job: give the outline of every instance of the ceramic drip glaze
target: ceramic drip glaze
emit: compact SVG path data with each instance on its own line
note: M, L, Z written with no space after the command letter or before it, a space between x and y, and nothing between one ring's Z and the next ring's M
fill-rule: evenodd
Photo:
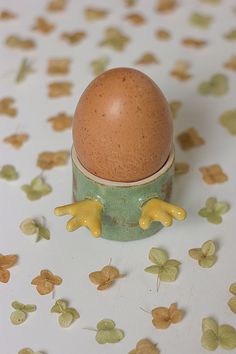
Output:
M168 103L161 91L154 81L140 71L129 68L116 68L105 72L92 81L82 95L77 106L73 123L73 140L78 159L85 168L94 175L111 181L126 182L138 181L154 174L164 165L170 153L172 144L172 119Z
M74 147L72 151L73 177L73 193L74 201L78 201L86 199L96 199L103 205L102 222L102 230L101 237L112 240L121 241L128 241L140 239L147 237L156 233L164 226L159 222L153 222L151 226L146 230L141 229L139 225L142 204L152 198L158 198L169 202L172 188L172 180L174 164L174 151L173 149L165 165L159 172L150 177L135 183L118 183L112 182L98 178L85 170L78 160Z

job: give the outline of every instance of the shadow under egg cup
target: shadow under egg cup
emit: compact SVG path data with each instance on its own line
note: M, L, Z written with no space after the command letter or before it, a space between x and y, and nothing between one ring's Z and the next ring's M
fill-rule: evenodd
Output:
M151 176L136 182L132 182L126 183L109 181L98 177L87 171L80 163L76 155L75 148L72 147L73 183L73 197L75 202L81 201L86 199L97 200L102 206L102 217L101 222L102 228L100 236L106 239L120 241L128 241L142 239L155 234L163 227L162 223L158 221L153 221L147 229L142 229L139 224L139 220L141 215L141 209L144 204L153 198L157 198L163 201L169 202L171 196L172 186L172 180L174 172L174 148L173 146L168 159L163 167L157 172Z

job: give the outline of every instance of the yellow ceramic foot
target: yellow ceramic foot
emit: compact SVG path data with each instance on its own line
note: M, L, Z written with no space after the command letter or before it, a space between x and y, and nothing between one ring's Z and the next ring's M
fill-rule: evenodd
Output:
M178 220L184 220L186 216L186 212L184 209L177 206L161 200L157 198L153 198L148 201L142 206L141 210L142 210L140 219L139 220L139 224L142 229L146 229L150 226L153 221L157 221L161 222L163 226L171 226L174 218Z
M101 233L101 223L102 209L102 204L95 200L86 199L81 201L67 205L55 208L54 212L56 216L60 216L69 214L73 216L67 223L67 230L71 232L82 226L87 226L91 232L94 237L99 237Z

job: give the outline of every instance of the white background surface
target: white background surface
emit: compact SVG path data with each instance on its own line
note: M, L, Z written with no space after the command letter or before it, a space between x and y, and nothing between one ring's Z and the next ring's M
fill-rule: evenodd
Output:
M15 182L0 181L0 207L1 223L0 252L4 254L19 254L19 262L11 271L11 278L8 284L0 284L0 354L14 354L24 347L29 347L47 354L126 354L134 347L139 339L147 337L157 344L163 354L202 354L206 352L200 345L202 317L212 316L220 322L236 326L236 316L228 309L227 302L231 296L228 290L229 285L236 280L235 261L236 244L235 231L235 138L219 125L218 118L222 112L235 107L235 94L236 86L235 73L223 68L223 64L236 50L232 43L222 39L222 35L230 30L235 24L236 16L231 9L235 1L226 0L217 6L204 5L199 1L182 0L179 9L168 15L159 15L153 11L154 1L140 0L134 10L126 8L121 0L78 1L70 0L65 13L51 14L46 12L46 1L14 0L0 0L0 9L11 9L18 14L18 19L0 23L0 97L13 96L19 113L15 119L0 116L0 164L14 164L21 177ZM155 53L160 60L160 64L140 68L157 82L169 100L181 100L184 104L175 121L175 135L193 125L206 141L205 145L187 152L176 147L177 160L190 163L190 172L175 181L173 201L188 209L188 219L182 223L175 223L172 228L164 229L157 235L146 240L122 243L92 238L85 228L70 234L64 229L67 218L58 218L53 215L53 207L71 202L71 165L44 172L47 182L53 186L53 193L35 202L28 201L20 186L31 181L41 170L35 166L38 152L71 148L71 132L55 133L46 119L62 111L72 114L80 94L93 77L89 62L104 54L110 57L110 67L121 66L131 66L143 53L150 51ZM55 79L46 75L47 60L52 57L72 57L72 70L65 78L74 82L73 94L70 98L47 99L47 84ZM152 246L167 249L170 257L181 261L180 273L176 282L170 284L162 283L157 294L155 276L145 273L144 268L149 265L148 253ZM177 302L179 307L186 312L182 322L163 331L153 328L151 315L140 310L140 306L149 311L156 306L168 306L173 302ZM111 345L98 345L95 340L95 332L82 329L86 327L95 328L98 321L104 318L112 318L125 333L125 338L120 343ZM88 279L88 274L108 264L110 257L114 266L127 275L107 291L99 292ZM224 216L223 224L214 226L196 214L210 195L230 203L232 209ZM34 238L24 236L19 229L19 224L24 218L41 216L47 217L52 236L50 241L34 242ZM202 96L197 93L197 85L217 72L227 73L231 89L228 94L219 98ZM199 246L208 239L216 241L218 248L218 261L212 269L201 269L188 255L188 249ZM132 39L124 52L119 53L96 45L103 37L104 29L110 25L118 26ZM68 329L59 328L57 317L49 311L57 298L65 298L80 312L81 318ZM56 287L54 300L51 295L40 296L30 282L43 269L49 269L64 279L62 285ZM11 303L15 301L38 304L37 312L30 314L28 320L20 326L13 326L10 321ZM208 186L202 179L198 167L219 163L230 180L223 184ZM28 53L4 47L4 40L9 34L18 34L36 39L38 47ZM192 79L183 84L168 75L177 59L187 59L191 64ZM19 85L14 84L14 77L21 59L26 56L35 60L36 73ZM195 28L188 24L188 17L195 10L211 15L215 18L209 29L205 30ZM38 15L43 15L57 25L57 29L48 36L29 31ZM82 9L87 5L109 9L111 14L104 20L90 23L85 20ZM30 133L30 140L18 151L1 142L3 138L17 131ZM86 30L88 36L80 45L70 46L60 39L60 32L78 30ZM186 36L209 39L209 45L201 49L190 49L181 45L180 40ZM123 17L130 12L141 12L147 19L147 23L139 27L129 24ZM153 33L162 26L172 32L172 41L157 41Z

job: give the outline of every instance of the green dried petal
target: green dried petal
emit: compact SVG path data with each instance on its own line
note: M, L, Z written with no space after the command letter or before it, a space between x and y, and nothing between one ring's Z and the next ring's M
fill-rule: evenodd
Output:
M222 74L217 74L213 76L212 77L211 81L212 87L211 93L216 96L220 95L223 95L227 93L228 91L228 80L226 75Z
M72 314L73 318L74 321L79 318L80 318L80 315L76 309L72 308L68 308L64 311L67 313L68 313Z
M12 313L10 317L11 323L15 325L19 325L23 323L23 321L24 323L27 317L27 314L24 312L20 310L17 310L13 312Z
M0 171L0 178L2 178L6 180L11 181L18 179L18 177L19 177L17 172L16 171L14 166L12 165L4 165Z
M99 321L97 325L97 329L100 330L111 330L115 328L115 322L112 320L108 319L104 319L100 321Z
M236 38L236 29L232 29L234 30L229 31L224 37L229 40L235 40Z
M214 242L211 240L207 241L201 246L201 248L202 252L204 256L213 256L215 254L216 250L216 248Z
M235 328L229 325L222 325L220 326L219 327L219 342L220 344L224 349L231 350L235 348L236 348L236 332Z
M232 283L230 286L229 291L234 295L236 295L236 283Z
M25 306L25 305L17 301L13 301L15 302L12 302L11 306L15 309L18 310L23 310Z
M97 343L101 344L105 344L109 342L109 331L107 330L99 330L97 333L95 338L96 338Z
M209 27L209 26L212 21L212 16L209 16L194 12L194 13L191 14L190 19L190 23L195 26L205 29Z
M218 339L215 333L211 330L206 330L203 334L201 340L201 345L206 349L210 351L215 351L218 346Z
M216 203L217 203L217 199L214 197L209 197L206 201L206 207L209 209L213 209Z
M231 135L236 135L236 110L228 110L230 111L226 111L219 117L221 125L228 129L229 133L233 134Z
M41 198L41 194L37 191L32 190L31 186L27 185L23 185L21 188L26 194L28 199L31 201L33 201L37 200Z
M144 269L144 271L149 273L157 275L161 273L162 271L162 267L153 265L154 266L150 266Z
M50 193L52 190L51 186L45 183L43 178L41 177L37 177L32 180L31 185L33 189L33 190L38 192L42 195L46 195Z
M34 220L29 218L25 219L25 220L21 222L20 227L21 231L26 235L32 235L36 233L38 229L38 228Z
M33 304L29 304L25 305L23 310L26 312L33 312L37 310L37 306Z
M165 267L168 266L172 266L177 267L182 264L180 263L182 262L177 261L179 260L172 259L171 259L167 260L167 262L165 263Z
M108 338L109 342L107 343L116 343L120 341L124 338L124 332L122 330L118 329L114 329L112 330L111 331L110 329Z
M204 257L203 258L199 260L199 265L204 268L208 268L212 267L215 263L217 259L216 256L212 255L214 256L210 256Z
M207 219L208 219L208 222L215 224L220 224L222 222L222 218L221 216L216 214L214 214L210 215Z
M206 208L203 208L199 210L198 214L203 217L209 217L207 216L211 215L212 212Z
M36 353L32 350L33 349L28 348L25 348L21 350L17 353L20 354L38 354Z
M38 229L36 242L37 241L38 241L43 238L43 239L50 240L50 233L49 229L41 225L38 225Z
M218 325L216 321L214 319L210 318L204 318L202 321L202 331L204 332L208 330L209 330L213 331L217 336L218 332Z
M149 253L149 260L153 263L158 265L159 266L163 266L166 262L168 259L166 252L164 250L156 248L152 248Z
M230 307L231 311L235 313L236 315L236 296L232 297L228 302L228 306Z
M66 328L70 326L74 320L74 319L72 314L68 312L65 312L61 314L58 319L59 325L64 328Z
M103 73L106 69L109 63L109 58L106 56L102 56L104 57L101 57L92 61L91 64L91 65L93 72L94 75L97 76Z
M162 271L160 272L159 277L161 281L167 282L171 282L175 281L178 275L178 267L170 266L164 266Z
M214 207L214 211L218 214L221 215L226 213L230 208L229 204L225 202L217 202Z
M201 248L193 248L195 249L190 249L189 252L188 252L190 256L194 259L199 260L202 258L202 252Z
M50 311L53 313L62 313L67 309L67 305L66 301L61 300L57 300L55 304L51 309Z

